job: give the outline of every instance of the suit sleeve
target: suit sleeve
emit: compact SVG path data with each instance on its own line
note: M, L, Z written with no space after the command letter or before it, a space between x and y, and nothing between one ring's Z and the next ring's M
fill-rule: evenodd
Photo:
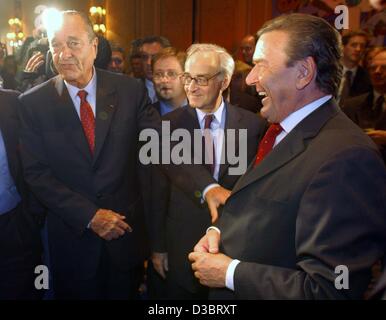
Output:
M75 191L70 189L57 179L53 174L47 159L43 140L40 134L38 124L34 116L33 108L25 103L22 96L19 107L19 111L21 122L21 134L20 141L22 161L26 180L35 196L47 207L50 212L57 215L69 226L76 232L81 235L86 229L89 223L99 208L92 202Z
M352 148L333 157L320 168L309 185L301 200L296 221L296 244L297 270L262 264L242 262L235 269L235 294L240 299L361 299L370 281L372 265L384 255L386 243L386 169L375 151L361 148ZM335 273L335 268L341 265L347 266L349 271L349 290L336 290L335 281L339 275Z

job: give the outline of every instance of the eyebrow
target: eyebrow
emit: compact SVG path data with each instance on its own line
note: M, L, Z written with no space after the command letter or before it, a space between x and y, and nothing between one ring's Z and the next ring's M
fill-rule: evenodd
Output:
M68 40L75 40L80 41L80 38L74 37L75 36L70 36L69 35Z

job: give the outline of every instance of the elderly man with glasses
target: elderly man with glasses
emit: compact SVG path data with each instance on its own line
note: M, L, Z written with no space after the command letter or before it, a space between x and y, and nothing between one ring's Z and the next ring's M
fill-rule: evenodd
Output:
M175 129L187 129L193 138L195 129L202 130L203 136L203 150L211 159L203 164L191 164L192 176L200 174L200 167L204 167L213 178L214 184L208 186L203 194L210 189L219 189L228 194L240 176L230 174L228 169L232 166L226 158L223 162L222 157L226 150L225 145L229 145L224 130L233 129L238 137L241 129L247 129L247 151L242 156L248 158L248 163L256 152L258 142L265 128L263 121L256 115L248 111L233 106L224 101L222 93L228 88L234 69L234 61L224 48L209 44L194 44L188 50L185 65L185 72L180 77L190 105L183 108L177 108L163 117L163 121L169 121L172 133ZM154 267L160 276L165 279L166 288L164 295L154 296L150 298L185 299L207 299L208 290L194 278L188 258L188 254L202 234L216 218L211 216L207 207L203 202L191 200L176 183L183 181L187 185L193 183L186 176L178 175L173 177L172 181L166 179L158 170L154 170L152 200L153 207L150 225ZM158 77L165 83L177 80L177 73L170 69L159 72L154 68L153 81L157 82ZM239 153L239 145L235 144L236 152ZM169 90L165 90L164 97ZM159 66L156 61L155 67Z

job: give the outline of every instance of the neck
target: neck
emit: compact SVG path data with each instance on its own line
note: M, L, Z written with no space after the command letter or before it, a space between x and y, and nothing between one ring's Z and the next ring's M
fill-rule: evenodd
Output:
M93 68L90 72L81 79L79 79L71 81L66 81L70 84L80 89L82 89L86 87L91 80L93 76L94 70Z
M182 97L177 97L172 99L166 102L175 109L176 108L183 106L183 104L186 99L186 97L184 96L180 96Z
M210 114L212 114L216 112L219 108L222 102L222 94L220 94L216 101L216 102L214 106L209 106L206 108L201 108L200 110L205 113Z
M352 69L356 67L357 67L357 63L350 61L344 58L343 58L342 62L344 66L348 69Z

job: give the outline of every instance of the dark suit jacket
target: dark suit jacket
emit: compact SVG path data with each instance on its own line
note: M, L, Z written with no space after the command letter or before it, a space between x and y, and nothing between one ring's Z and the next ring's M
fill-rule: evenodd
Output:
M374 99L374 92L373 91L347 100L347 102L343 109L347 116L359 126L364 129L369 128L373 128L377 130L386 130L386 113L379 110L375 110L374 107L375 102ZM380 149L383 158L386 164L386 146L381 146Z
M364 129L371 127L377 129L382 130L386 130L386 116L385 112L380 112L374 109L374 93L373 91L363 94L359 96L349 99L345 105L343 109L347 116L359 126Z
M0 127L3 137L7 155L9 168L22 200L18 207L10 212L0 216L0 299L8 298L19 299L17 298L27 299L34 298L29 292L33 292L34 276L34 268L41 263L41 248L39 227L44 217L44 210L36 201L32 196L24 182L19 155L19 121L17 113L18 97L18 92L0 90Z
M366 93L370 92L372 89L371 81L368 72L362 67L360 66L359 65L354 79L350 88L349 96L352 97L360 95Z
M150 127L159 119L153 109L148 108L148 99L142 82L124 76L97 70L96 127L96 141L94 157L90 153L80 120L64 83L60 77L56 77L22 95L20 112L22 120L21 146L26 178L37 197L48 207L48 231L51 259L56 286L60 286L61 282L82 280L95 274L99 261L102 244L106 246L112 261L117 267L126 270L141 263L146 253L146 247L144 239L143 207L138 179L138 134L141 129ZM133 228L133 233L127 233L120 239L108 242L101 239L87 226L99 208L110 209L126 216L126 220Z
M384 255L386 247L386 169L375 146L370 139L341 112L333 101L329 101L307 117L283 140L272 151L255 169L251 169L239 180L225 206L218 225L222 233L221 251L233 258L242 261L235 270L234 280L235 292L225 289L212 292L212 298L219 298L256 299L338 299L350 298L361 299L369 284L372 265ZM334 284L338 274L333 273L339 264L349 267L349 290L337 290Z
M153 175L154 196L153 201L153 215L151 220L152 228L152 249L156 252L168 252L169 270L167 276L187 290L196 293L199 289L199 283L194 277L191 269L191 265L187 257L189 253L193 251L194 246L211 223L210 213L206 205L191 199L175 184L158 176L157 178ZM266 123L259 116L245 110L225 103L226 113L225 129L237 129L236 152L239 151L238 137L239 129L247 129L247 154L243 155L247 158L248 163L256 154L258 143L262 137L266 128ZM180 128L188 129L192 137L195 129L199 131L200 127L195 109L188 106L176 110L164 116L162 121L170 121L171 131ZM225 188L232 189L240 175L229 175L228 170L232 165L227 161L220 166L219 184ZM210 173L208 166L204 165L190 165L190 172L196 173L198 168L203 168ZM186 176L175 176L173 180L182 179L186 180Z

